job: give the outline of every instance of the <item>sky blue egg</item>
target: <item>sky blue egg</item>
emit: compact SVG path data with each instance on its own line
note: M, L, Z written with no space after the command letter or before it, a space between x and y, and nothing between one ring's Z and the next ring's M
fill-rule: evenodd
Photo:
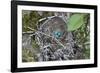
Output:
M61 36L61 34L62 33L58 32L58 35Z
M55 31L54 34L55 37L57 38L61 37L61 32Z

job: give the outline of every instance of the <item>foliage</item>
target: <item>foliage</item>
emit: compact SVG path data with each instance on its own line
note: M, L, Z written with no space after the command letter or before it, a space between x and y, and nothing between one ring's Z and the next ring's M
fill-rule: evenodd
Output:
M72 31L76 30L82 26L83 23L84 25L84 18L86 15L87 14L82 14L76 13L78 14L74 14L69 18L68 25L68 31Z
M34 61L33 55L30 50L26 49L23 49L22 52L22 62L30 62Z
M73 32L78 45L79 46L83 49L83 55L85 59L89 59L90 57L90 23L89 18L90 20L90 15L88 14L87 15L86 14L84 18L84 22L83 26L82 24L80 28L74 31Z
M24 14L23 19L22 17L23 23L22 21L23 27L23 31L27 31L31 30L26 27L30 27L36 29L37 29L37 25L36 25L38 20L40 19L39 13L38 15L36 11L33 12L28 13L30 14Z

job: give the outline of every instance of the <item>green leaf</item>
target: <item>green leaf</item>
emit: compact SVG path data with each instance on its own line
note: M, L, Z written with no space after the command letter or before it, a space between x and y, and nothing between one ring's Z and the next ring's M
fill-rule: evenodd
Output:
M84 18L85 14L73 14L70 18L68 24L68 31L72 31L76 30L81 27L82 24L84 24Z

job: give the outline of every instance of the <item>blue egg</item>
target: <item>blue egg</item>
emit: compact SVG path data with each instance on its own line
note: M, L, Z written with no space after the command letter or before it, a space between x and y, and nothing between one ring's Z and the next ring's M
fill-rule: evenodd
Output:
M56 38L60 38L62 34L61 32L56 31L55 30L54 35Z
M58 35L61 36L61 34L62 33L58 32Z

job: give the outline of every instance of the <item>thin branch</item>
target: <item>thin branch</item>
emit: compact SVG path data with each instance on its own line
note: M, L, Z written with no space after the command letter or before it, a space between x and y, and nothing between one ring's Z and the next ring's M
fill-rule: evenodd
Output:
M31 34L35 32L32 31L28 31L26 32L22 32L22 34Z

